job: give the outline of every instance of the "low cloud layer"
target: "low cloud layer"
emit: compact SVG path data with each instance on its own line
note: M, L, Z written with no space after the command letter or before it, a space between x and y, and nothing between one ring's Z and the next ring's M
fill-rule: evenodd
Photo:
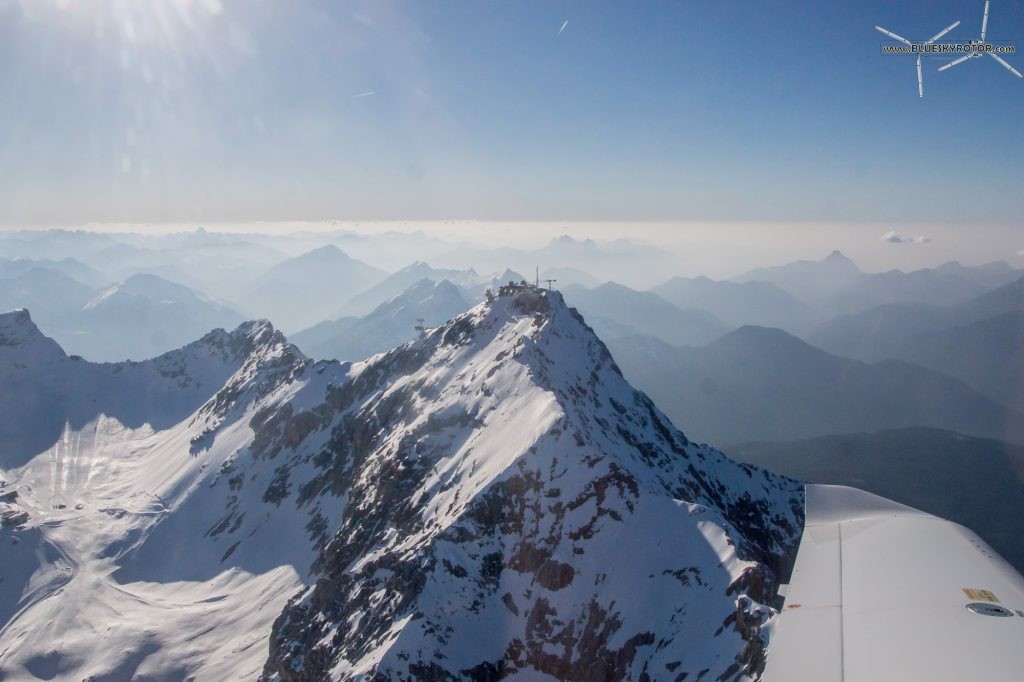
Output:
M882 235L881 240L884 242L892 244L922 244L930 242L931 238L923 235L917 236L907 236L895 231L891 231Z

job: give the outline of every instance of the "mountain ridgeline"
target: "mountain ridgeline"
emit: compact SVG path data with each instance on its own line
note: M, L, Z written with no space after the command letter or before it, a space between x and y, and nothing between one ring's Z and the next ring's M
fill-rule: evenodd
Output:
M53 670L78 678L109 675L221 677L228 671L279 680L496 678L514 676L590 679L733 679L762 669L766 639L758 627L770 614L775 585L789 569L802 528L802 484L729 459L709 446L693 444L643 395L628 385L602 342L558 293L523 287L479 305L404 345L360 363L311 360L266 325L250 325L203 342L243 351L219 356L226 378L199 382L207 396L200 404L194 395L203 364L185 359L174 374L193 392L180 412L161 422L124 425L108 414L71 418L55 444L10 440L16 466L4 474L30 519L18 528L17 565L37 566L33 597L5 622L0 638L0 675ZM41 344L58 354L23 315L7 322L21 331L0 349L4 371L30 375L40 370L22 354ZM67 650L107 607L132 614L145 628L116 623L96 648ZM111 386L129 401L151 388ZM22 590L18 572L0 591ZM171 619L160 607L185 598ZM59 622L65 636L53 639L51 622ZM108 463L114 446L126 462ZM117 374L137 364L108 366Z
M832 355L781 330L747 326L734 331L701 348L678 348L648 336L609 340L609 347L628 379L653 398L672 420L695 438L724 445L756 440L781 441L829 434L919 426L951 429L968 434L1024 443L1024 414L996 402L949 375L902 361L886 360L872 364Z

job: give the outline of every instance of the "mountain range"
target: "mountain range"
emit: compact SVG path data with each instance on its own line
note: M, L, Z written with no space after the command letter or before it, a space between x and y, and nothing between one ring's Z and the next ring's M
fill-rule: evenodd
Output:
M817 345L833 352L870 361L892 358L913 362L959 378L987 396L1019 410L1024 409L1024 277L958 305L895 304L876 307L856 315L838 317L818 327L808 338Z
M602 278L588 279L587 273L615 272L616 276L634 286L651 286L664 279L674 269L675 260L661 248L642 242L623 239L600 241L592 239L578 239L562 234L540 247L527 249L506 247L490 248L473 245L461 245L433 259L436 265L452 268L474 268L480 271L496 271L509 267L533 274L536 266L555 279L559 279L559 269L570 268L563 273L564 280L560 285L575 283L586 285L598 284Z
M70 257L59 260L45 259L16 258L12 259L0 258L0 280L16 278L34 269L58 271L62 274L90 287L97 288L110 284L111 280L106 275L75 259Z
M45 400L17 408L22 427L6 421L3 482L5 579L0 585L0 677L220 679L263 676L289 681L315 679L581 678L728 679L754 675L765 665L763 624L772 614L774 587L790 566L802 526L802 484L734 461L686 439L651 402L624 380L604 345L556 292L528 290L481 304L405 345L361 363L313 362L265 323L247 323L232 332L215 332L183 350L149 362L97 365L68 357L21 312L0 315L0 369L23 386L77 386L58 411ZM21 392L0 393L0 414L12 414Z
M0 279L0 310L34 309L37 321L71 353L102 361L130 359L141 360L176 348L218 327L232 327L242 322L242 317L227 305L185 287L152 275L138 274L103 289L94 289L56 270L43 268L33 268L12 279Z
M147 238L131 238L82 256L82 260L116 282L134 274L150 274L159 276L199 291L215 292L218 296L234 301L258 283L260 276L269 268L287 259L287 254L269 247L249 242L230 235L214 235L198 232L190 234Z
M479 277L474 270L437 269L422 261L417 261L389 275L373 286L351 298L333 317L358 317L369 313L382 304L424 280L428 280L435 283L445 280L461 286L471 286L478 283Z
M347 301L384 279L388 273L349 256L333 245L326 245L275 265L260 276L255 286L238 301L243 310L270 320L277 326L287 331L297 331L328 319L338 310L339 301Z
M759 440L780 441L837 433L880 430L910 426L929 426L1024 443L1024 415L979 394L961 381L938 372L901 361L888 360L873 364L832 355L781 330L749 326L740 328L701 348L678 348L648 336L609 340L609 348L629 380L648 394L682 428L695 438L726 444Z
M593 289L572 285L561 289L569 304L578 308L604 339L619 338L636 334L647 334L673 345L702 345L728 332L732 327L708 312L696 309L681 309L652 292L638 291L617 283L607 282Z
M883 272L865 273L850 259L837 250L821 261L804 260L784 265L756 269L733 279L738 282L769 282L810 305L825 317L859 313L880 305L906 303L942 305L962 303L993 288L1007 284L1020 277L1022 273L1002 261L975 266L964 266L954 260L936 268L927 268L906 272L895 269Z
M798 334L810 329L818 320L820 314L798 299L770 282L760 281L735 282L729 281L717 281L704 277L687 278L675 277L651 291L680 308L700 309L707 311L733 327L752 325L780 328Z
M362 360L374 354L388 350L416 337L418 326L437 326L463 312L470 307L459 288L448 280L435 281L423 279L380 305L369 314L361 317L346 317L316 325L293 336L293 342L311 357L348 360Z

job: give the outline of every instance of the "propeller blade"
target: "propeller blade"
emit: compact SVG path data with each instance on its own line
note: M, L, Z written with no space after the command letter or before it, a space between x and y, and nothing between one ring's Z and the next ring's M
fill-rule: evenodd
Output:
M942 31L930 39L926 44L931 44L933 43L945 35L962 22L958 20L952 24Z
M981 32L981 40L984 41L986 34L987 24L989 13L989 0L986 0L985 5L984 11L983 22Z
M954 66L970 59L972 57L971 53L957 59L942 66L937 70L943 71L953 67Z
M913 43L908 40L879 26L874 27L882 33L889 36L894 39L912 47Z
M923 99L923 79L921 61L921 55L919 54L917 58L917 72L919 91L919 97Z
M986 53L993 58L1001 64L1015 75L1020 78L1024 78L1021 73L1000 57L992 52Z

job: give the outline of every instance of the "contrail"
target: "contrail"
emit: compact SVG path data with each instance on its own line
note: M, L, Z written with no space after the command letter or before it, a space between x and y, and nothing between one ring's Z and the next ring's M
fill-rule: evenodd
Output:
M360 98L375 95L375 91L367 91L365 92L359 93L352 96L352 98Z
M568 24L568 20L565 20L558 32L558 35L561 35L562 33L566 28Z

